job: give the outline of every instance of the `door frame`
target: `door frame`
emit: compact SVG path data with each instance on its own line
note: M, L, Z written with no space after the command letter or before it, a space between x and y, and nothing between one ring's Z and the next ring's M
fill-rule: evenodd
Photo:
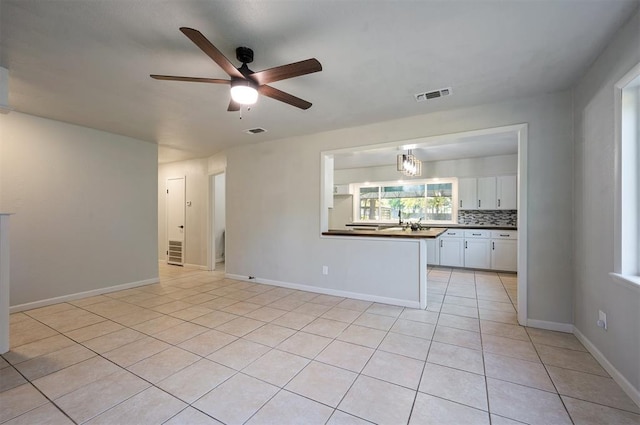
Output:
M226 168L222 169L223 170L208 174L207 208L207 222L206 226L207 232L207 270L211 271L215 270L216 265L215 234L214 236L215 228L215 177L225 174L225 207L225 217L226 215L227 184L226 177ZM227 254L226 245L227 238L225 234L225 262L226 260L226 252Z

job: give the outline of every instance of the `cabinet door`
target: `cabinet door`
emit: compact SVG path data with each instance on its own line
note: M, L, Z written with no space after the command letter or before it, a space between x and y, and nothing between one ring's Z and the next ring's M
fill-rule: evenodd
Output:
M477 179L478 207L478 209L485 210L496 210L496 177L484 177Z
M517 240L513 239L493 239L491 242L491 269L506 271L517 271Z
M459 205L458 205L460 209L477 209L477 178L460 178L458 181L458 191Z
M515 210L517 207L517 181L516 176L499 176L497 179L497 208L504 210Z
M464 239L460 238L448 238L440 238L440 248L439 252L440 256L440 265L445 266L464 267Z
M439 265L439 239L427 239L427 265Z
M489 269L491 265L491 259L490 240L488 239L473 238L469 239L465 239L464 262L464 266L468 268Z

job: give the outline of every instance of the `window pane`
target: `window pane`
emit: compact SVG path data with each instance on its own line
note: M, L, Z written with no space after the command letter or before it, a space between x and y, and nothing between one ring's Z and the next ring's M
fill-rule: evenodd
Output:
M432 184L427 184L427 195L426 220L431 221L443 220L452 221L452 195L453 197L452 183L436 183Z
M379 187L361 187L359 191L360 207L360 221L378 220L379 195Z
M425 217L425 185L405 185L403 186L390 186L382 187L381 196L381 212L382 220L393 220L397 219L400 212L403 220L408 219L417 219Z

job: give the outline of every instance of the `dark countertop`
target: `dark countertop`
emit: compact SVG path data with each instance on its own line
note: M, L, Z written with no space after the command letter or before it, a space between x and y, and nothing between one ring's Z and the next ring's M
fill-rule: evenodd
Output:
M448 228L438 228L432 227L428 230L413 231L409 230L357 230L330 230L321 234L325 236L347 236L370 237L395 238L421 238L425 239L436 238L446 231Z
M463 229L476 229L499 230L517 230L517 226L494 225L492 224L468 224L470 225L462 224L423 224L424 227L436 229L458 228ZM398 227L398 224L387 224L365 223L353 223L345 225L348 227L370 227L373 229L389 227Z

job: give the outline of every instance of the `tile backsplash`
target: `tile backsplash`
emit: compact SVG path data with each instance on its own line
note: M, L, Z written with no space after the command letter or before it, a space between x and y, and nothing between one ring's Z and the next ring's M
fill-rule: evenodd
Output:
M471 225L487 225L510 226L517 226L517 210L458 210L458 224Z

